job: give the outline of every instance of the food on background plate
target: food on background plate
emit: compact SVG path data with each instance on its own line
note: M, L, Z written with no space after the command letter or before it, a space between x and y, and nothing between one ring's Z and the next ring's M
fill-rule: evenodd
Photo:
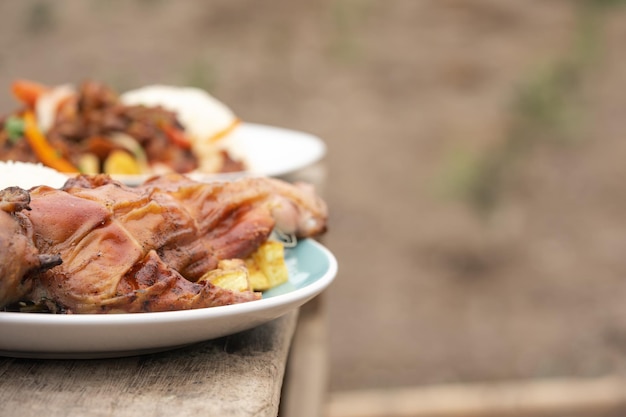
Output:
M28 189L43 184L57 188L63 187L68 178L68 176L43 165L17 161L0 161L0 190L13 186L16 186L24 189Z
M286 278L282 245L272 240L273 232L278 231L302 238L319 235L326 230L327 207L308 184L291 184L271 178L247 178L231 182L199 183L179 174L157 176L137 187L128 187L105 174L73 176L61 189L39 186L26 190L11 186L0 192L0 309L24 311L32 310L59 313L125 313L179 310L209 307L257 300L267 283L254 284L248 275L261 271L267 281L283 282Z
M208 173L241 171L245 169L244 158L236 148L232 147L228 139L239 124L239 120L229 107L202 89L190 87L181 87L161 85L152 85L123 93L120 97L121 102L129 106L161 107L176 114L191 143L191 149L198 159L198 171Z
M12 92L23 106L0 120L0 161L38 162L61 172L94 174L105 173L112 175L148 175L172 172L187 173L194 171L205 173L218 173L243 171L247 168L244 159L229 147L229 137L240 122L229 108L201 89L164 86L146 87L119 95L109 87L92 81L83 82L78 88L72 85L51 87L23 80L13 82Z

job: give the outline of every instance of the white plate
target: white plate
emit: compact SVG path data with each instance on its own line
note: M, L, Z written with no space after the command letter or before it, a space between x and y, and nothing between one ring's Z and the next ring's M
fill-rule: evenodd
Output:
M280 316L298 307L324 290L333 280L337 272L337 261L330 251L314 240L304 239L294 248L286 249L285 258L289 271L289 282L264 293L262 299L240 304L193 310L151 313L62 315L31 313L0 312L0 356L39 358L94 358L127 356L160 351L228 335L257 326Z
M281 176L289 174L313 164L322 159L326 153L326 145L319 137L303 132L277 127L251 123L242 123L232 134L229 139L232 150L242 157L249 167L248 171L221 174L205 174L197 172L191 173L190 177L199 180L230 180L245 176L255 175L270 176ZM115 178L129 185L138 185L147 179L150 175L116 175Z

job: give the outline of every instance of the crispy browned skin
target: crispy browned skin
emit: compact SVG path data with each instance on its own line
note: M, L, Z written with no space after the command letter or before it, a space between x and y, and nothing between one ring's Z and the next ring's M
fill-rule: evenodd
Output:
M17 302L29 292L33 284L32 275L43 269L57 265L62 261L58 255L41 255L33 243L31 223L27 217L23 215L20 211L30 209L28 204L30 200L28 192L17 187L12 187L0 191L0 307Z
M127 187L102 175L93 177L83 176L70 180L62 190L45 187L33 188L30 193L32 210L26 214L33 226L35 244L41 253L60 255L64 263L41 274L28 298L36 302L43 298L52 299L61 311L81 313L162 311L206 307L256 300L260 295L250 292L234 293L197 280L207 271L214 268L219 260L246 257L266 240L277 223L286 231L304 237L324 232L326 221L326 208L323 202L308 189L271 179L255 178L229 183L200 184L178 175L156 178L137 188Z

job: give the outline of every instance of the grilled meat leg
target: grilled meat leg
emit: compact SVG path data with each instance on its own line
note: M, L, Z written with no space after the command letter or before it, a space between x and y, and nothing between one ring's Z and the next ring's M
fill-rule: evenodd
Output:
M40 254L33 242L32 226L29 220L21 211L29 209L30 196L28 192L17 187L11 187L0 191L0 308L18 301L24 297L33 287L33 275L62 263L59 254Z
M32 226L33 241L41 254L60 254L63 263L52 269L39 273L26 297L33 302L43 299L53 300L58 311L78 313L160 311L208 307L257 299L260 295L252 293L235 293L216 287L205 281L196 282L206 272L215 268L220 260L246 257L266 241L274 228L303 237L313 236L323 232L326 226L326 206L310 189L267 178L251 178L233 182L217 183L199 183L182 176L173 174L153 179L136 188L127 187L105 175L79 177L69 180L61 190L43 186L30 189L30 211L24 214Z

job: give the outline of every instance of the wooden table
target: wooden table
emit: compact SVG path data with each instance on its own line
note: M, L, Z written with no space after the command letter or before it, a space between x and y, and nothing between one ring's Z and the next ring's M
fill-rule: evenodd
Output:
M85 417L108 416L124 417L129 416L277 416L284 373L293 334L296 327L298 311L294 311L260 327L230 336L162 353L114 359L76 360L45 360L0 358L0 416L41 417L81 416Z

